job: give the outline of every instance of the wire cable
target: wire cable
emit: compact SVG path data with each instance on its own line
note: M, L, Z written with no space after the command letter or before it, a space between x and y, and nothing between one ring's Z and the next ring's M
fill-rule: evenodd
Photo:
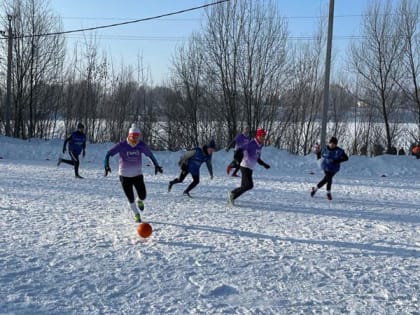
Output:
M38 37L58 35L73 33L89 31L114 27L131 24L158 19L164 17L176 15L205 8L227 2L231 0L221 0L219 1L199 6L172 12L155 16L123 22L105 25L87 28L71 30L67 31L47 33L27 35L23 35L14 37L15 38L25 38Z

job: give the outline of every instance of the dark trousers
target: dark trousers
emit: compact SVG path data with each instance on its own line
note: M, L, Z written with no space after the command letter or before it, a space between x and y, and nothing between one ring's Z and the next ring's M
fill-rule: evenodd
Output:
M241 175L241 186L237 188L230 192L233 194L233 199L235 199L241 195L245 192L252 189L254 185L253 182L252 176L253 172L253 170L245 167L240 167Z
M143 175L141 175L133 177L128 177L120 176L120 181L124 192L129 202L132 203L136 200L135 199L133 187L133 185L136 190L139 199L144 200L146 197L146 190L144 182L144 178Z
M181 169L181 172L178 178L176 178L169 183L172 185L179 183L182 183L186 177L189 173L186 166L183 165ZM191 174L193 180L184 192L187 193L188 193L199 184L200 181L199 174L195 175Z
M79 176L79 167L80 163L79 158L79 154L75 154L74 152L70 151L69 150L69 154L71 158L71 160L63 159L62 158L61 162L72 165L74 166L75 176Z
M317 184L317 188L321 188L322 187L326 184L327 184L327 188L326 186L327 191L331 191L332 182L333 176L337 173L333 172L330 172L324 171L325 175L323 179Z
M240 168L240 164L243 158L244 154L242 149L239 149L234 152L234 156L232 161L229 165L230 167L234 169L234 171L232 174L232 175L236 175Z

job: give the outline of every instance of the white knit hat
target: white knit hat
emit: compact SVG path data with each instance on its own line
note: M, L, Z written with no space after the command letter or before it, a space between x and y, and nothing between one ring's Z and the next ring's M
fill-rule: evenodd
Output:
M131 134L135 134L139 135L140 133L139 127L138 129L136 125L134 122L129 130L128 134L130 135Z

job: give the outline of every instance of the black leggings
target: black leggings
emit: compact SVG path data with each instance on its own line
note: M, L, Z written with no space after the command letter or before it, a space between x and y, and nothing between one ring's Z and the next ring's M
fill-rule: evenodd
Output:
M170 182L171 184L171 185L179 183L182 183L186 177L189 173L186 167L184 165L181 169L181 173L178 178L176 178ZM188 193L199 184L200 181L199 174L195 175L191 174L193 180L184 192L187 193Z
M320 188L326 184L327 184L327 188L326 186L327 191L331 191L332 182L333 176L337 173L333 172L330 172L324 171L325 175L323 179L317 184L317 188Z
M252 177L253 171L252 169L244 167L240 167L241 175L241 186L237 188L230 192L233 194L233 199L235 199L241 195L245 192L252 189L254 185Z
M69 154L71 158L71 160L63 159L61 159L61 162L75 166L74 167L75 175L78 176L79 174L79 167L80 163L79 158L79 154L75 154L74 152L70 151L69 150Z
M139 199L144 200L146 197L146 190L144 182L144 178L142 174L138 176L132 177L128 177L120 176L120 181L124 192L127 198L130 203L133 203L135 199L133 188L133 186L134 186L137 192Z
M239 149L234 152L234 156L232 162L228 165L232 168L235 169L232 175L236 175L240 168L240 164L243 158L244 154L242 149Z

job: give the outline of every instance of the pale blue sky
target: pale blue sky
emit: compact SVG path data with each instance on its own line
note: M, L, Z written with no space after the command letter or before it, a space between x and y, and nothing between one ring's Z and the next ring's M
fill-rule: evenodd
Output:
M193 31L199 31L204 10L199 10L160 19L95 31L100 40L100 48L111 55L115 64L135 63L139 54L143 56L144 63L150 67L155 84L158 84L167 77L171 58L177 46L182 44ZM145 18L190 8L213 2L208 0L51 0L51 10L63 18L64 30L69 30L111 24L125 21ZM277 0L281 14L288 19L290 34L291 38L310 37L318 26L319 17L328 13L329 0ZM339 58L343 58L348 42L347 37L358 35L361 17L371 0L335 0L334 39L333 46L334 52ZM69 43L84 38L81 33L67 35ZM88 37L93 32L88 32L84 35Z

